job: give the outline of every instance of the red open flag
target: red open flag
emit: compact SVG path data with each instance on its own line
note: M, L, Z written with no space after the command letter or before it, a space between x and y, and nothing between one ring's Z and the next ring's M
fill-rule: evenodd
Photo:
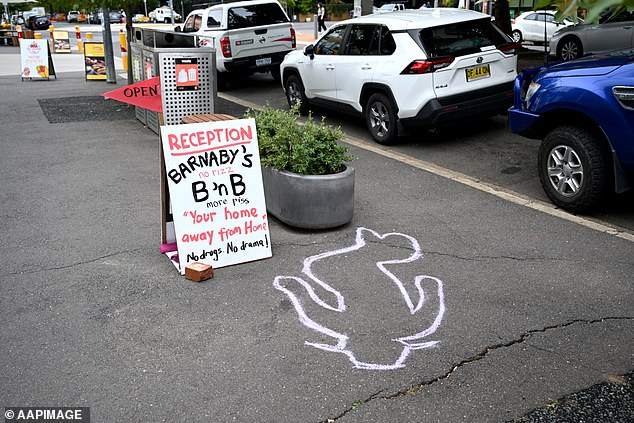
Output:
M102 94L106 98L112 99L144 108L156 112L162 112L162 105L160 89L160 80L158 76L147 80L128 85L124 87Z

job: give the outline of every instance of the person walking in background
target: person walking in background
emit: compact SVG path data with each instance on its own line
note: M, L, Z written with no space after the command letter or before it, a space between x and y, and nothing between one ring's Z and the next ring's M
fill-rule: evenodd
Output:
M327 29L325 25L325 8L323 4L322 3L318 3L317 20L318 18L318 30L319 32L324 31Z

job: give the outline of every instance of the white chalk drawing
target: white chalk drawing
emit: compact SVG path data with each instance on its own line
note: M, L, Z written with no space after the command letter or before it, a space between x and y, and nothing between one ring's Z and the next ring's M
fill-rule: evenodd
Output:
M407 290L406 285L387 269L386 265L411 263L423 258L423 254L418 241L413 237L399 233L387 233L382 235L370 229L359 227L356 231L356 239L354 245L344 248L319 254L305 259L302 272L306 278L291 276L277 276L273 283L274 287L286 294L293 305L300 321L306 327L329 337L333 338L334 344L328 344L305 341L305 344L325 351L341 353L347 356L355 368L374 370L390 370L405 367L405 362L412 351L426 349L436 346L439 342L435 340L425 341L423 340L436 332L440 325L445 311L443 284L441 280L435 277L426 275L419 275L415 277L413 283L419 298L412 299ZM344 296L332 286L318 278L313 272L312 266L318 261L328 257L349 253L360 249L366 245L366 238L370 235L382 240L389 236L400 236L405 238L411 246L411 255L405 258L388 260L376 262L378 269L388 277L399 291L412 316L422 310L427 298L422 285L423 281L427 281L425 286L432 285L436 291L438 307L437 313L430 326L418 332L405 337L393 338L392 341L402 344L403 348L397 360L392 363L383 363L365 362L358 360L354 352L347 347L349 338L346 334L340 333L321 324L309 317L299 296L288 287L287 283L294 288L300 288L292 282L300 284L314 303L326 310L341 313L346 313L346 305ZM332 294L336 300L336 305L329 304L316 293L313 283Z

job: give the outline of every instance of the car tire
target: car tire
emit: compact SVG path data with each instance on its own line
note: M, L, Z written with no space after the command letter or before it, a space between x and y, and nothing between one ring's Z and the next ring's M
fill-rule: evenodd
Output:
M308 101L305 95L305 91L304 86L299 76L295 74L291 74L286 79L284 85L286 95L288 104L291 109L297 104L299 104L298 110L301 115L307 115L309 110Z
M364 115L367 127L371 135L376 142L383 145L391 145L395 143L398 137L397 120L394 106L387 96L381 93L375 93L370 96L364 109Z
M583 55L583 47L578 39L573 37L569 37L563 39L559 44L557 48L557 56L560 60L565 61L573 60L578 58Z
M511 37L515 43L521 43L523 40L521 31L517 30L513 30L511 34Z
M609 183L609 157L602 145L602 141L599 136L586 128L574 126L561 126L548 133L540 145L538 155L538 170L541 183L545 192L554 204L566 210L573 212L583 212L593 209L603 197L607 191Z

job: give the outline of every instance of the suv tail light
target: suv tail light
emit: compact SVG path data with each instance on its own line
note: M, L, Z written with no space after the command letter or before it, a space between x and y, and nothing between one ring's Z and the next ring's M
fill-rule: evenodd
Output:
M502 52L506 54L517 54L520 47L520 43L508 43L498 47L498 49Z
M418 60L414 61L407 66L400 74L419 74L432 73L438 70L449 66L454 60L454 58L441 58L443 59L438 59Z
M232 57L231 46L229 37L224 36L220 40L220 46L222 53L225 58L230 58Z
M292 48L295 49L296 47L296 35L295 31L293 27L292 26L290 30L291 32L291 36Z

